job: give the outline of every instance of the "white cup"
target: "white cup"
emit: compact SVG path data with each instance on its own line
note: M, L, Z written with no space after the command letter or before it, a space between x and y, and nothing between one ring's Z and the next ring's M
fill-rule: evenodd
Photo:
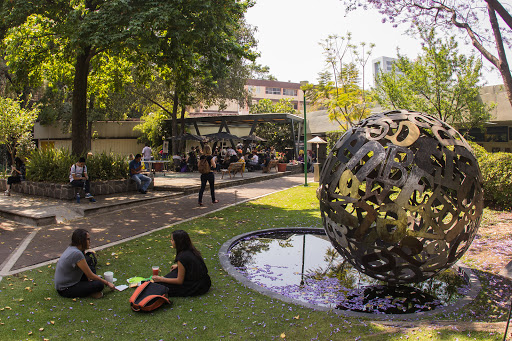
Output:
M114 275L113 272L109 271L107 272L105 272L104 275L105 280L111 283L113 283L114 278L113 275Z

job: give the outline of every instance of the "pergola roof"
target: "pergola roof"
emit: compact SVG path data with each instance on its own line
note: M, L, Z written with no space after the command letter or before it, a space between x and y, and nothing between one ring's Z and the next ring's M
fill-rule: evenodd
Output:
M185 119L186 124L196 123L216 125L220 125L224 122L231 126L243 125L250 126L255 123L262 123L266 122L277 123L301 123L304 121L302 117L290 114L282 113L265 113L263 114L233 115L206 116L196 117L190 117Z

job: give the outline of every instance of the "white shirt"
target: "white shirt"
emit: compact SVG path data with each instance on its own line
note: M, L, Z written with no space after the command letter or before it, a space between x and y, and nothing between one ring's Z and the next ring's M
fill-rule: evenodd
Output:
M78 166L75 164L71 165L70 174L69 178L71 183L74 180L73 175L73 174L79 177L83 177L85 173L86 175L87 173L87 168L85 164L83 167Z
M145 146L142 150L142 152L144 160L149 160L151 159L151 155L152 151L150 147L149 146Z

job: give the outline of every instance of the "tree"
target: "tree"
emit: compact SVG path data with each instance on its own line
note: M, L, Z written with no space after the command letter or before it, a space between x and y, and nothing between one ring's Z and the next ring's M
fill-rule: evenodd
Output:
M368 104L371 100L364 88L364 79L360 86L361 81L359 77L361 68L363 73L374 46L372 43L368 45L363 42L358 45L351 44L351 34L349 33L345 36L331 35L320 43L323 48L327 66L325 71L319 73L318 85L309 84L302 87L315 108L326 108L331 121L336 121L344 131L358 122L363 118L370 114ZM352 55L352 61L348 62L345 60Z
M293 142L292 135L288 126L281 124L266 122L267 123L262 123L257 126L254 133L258 136L267 140L268 145L272 146L279 151L284 151L286 147L293 146ZM282 99L275 103L268 99L261 99L259 102L250 106L250 114L263 113L287 113L296 115L297 113L289 99Z
M38 114L38 109L36 108L29 110L22 108L20 102L9 98L4 98L0 97L0 144L5 145L5 146L11 157L11 163L14 164L14 160L16 155L17 149L22 144L26 149L27 140L31 141L31 135L34 124Z
M391 72L377 75L375 92L378 102L383 106L389 109L405 109L427 113L440 119L468 129L481 125L490 118L490 106L486 105L478 98L480 88L477 84L481 73L481 63L473 56L468 58L458 53L458 45L453 36L445 41L436 38L434 29L427 32L420 32L421 36L424 42L421 55L415 60L410 60L398 52L398 60L394 65Z
M497 68L502 77L507 95L512 106L512 77L505 51L505 43L510 49L511 45L510 35L512 31L512 17L507 9L497 0L478 0L472 1L460 0L343 0L348 11L369 5L375 7L385 17L384 21L389 20L396 25L405 23L414 28L418 26L424 29L439 27L445 31L452 33L454 27L458 29L464 40L471 42L484 58ZM502 19L500 23L498 16ZM416 32L413 30L408 32Z
M249 5L246 1L226 0L210 0L181 2L164 0L142 1L107 0L57 0L49 2L44 0L27 1L23 0L1 1L0 16L0 38L4 39L11 29L16 29L37 16L46 25L40 36L52 38L43 50L32 51L36 54L43 51L52 54L57 50L72 63L72 150L74 154L82 154L86 149L87 101L92 99L87 96L91 63L105 52L110 56L121 56L130 51L133 62L150 59L154 65L172 65L173 60L184 61L180 56L189 55L185 60L199 60L209 71L213 83L223 75L222 71L230 65L229 54L245 55L247 46L240 45L235 37L240 21ZM27 65L28 72L42 64Z

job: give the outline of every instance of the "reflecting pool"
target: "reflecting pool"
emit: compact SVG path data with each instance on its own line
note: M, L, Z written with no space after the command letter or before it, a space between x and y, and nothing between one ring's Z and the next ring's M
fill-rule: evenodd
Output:
M448 305L463 297L469 289L469 285L457 271L449 269L426 281L410 285L391 286L360 273L336 251L321 228L302 231L298 230L264 232L241 239L234 243L228 251L229 262L240 273L255 284L290 298L315 305L359 312L389 314L412 313L431 310L437 307Z

